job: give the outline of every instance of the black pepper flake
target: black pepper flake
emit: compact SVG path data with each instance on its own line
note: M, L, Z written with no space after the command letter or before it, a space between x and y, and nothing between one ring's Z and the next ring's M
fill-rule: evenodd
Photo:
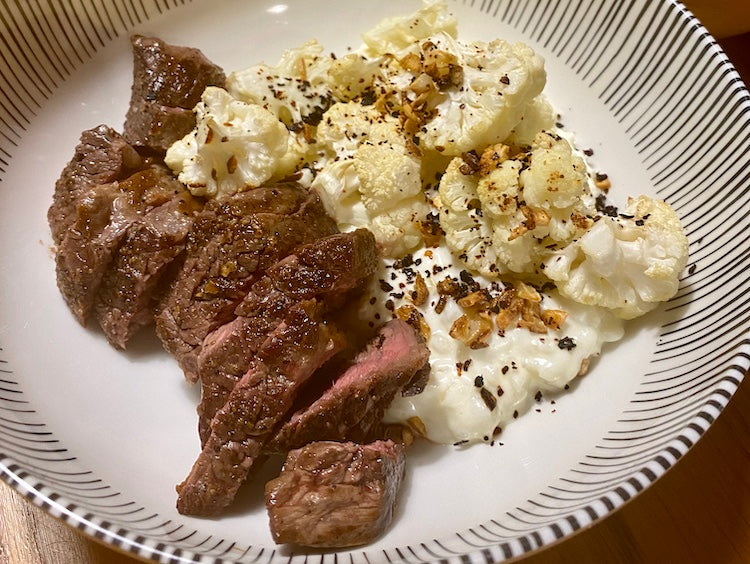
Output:
M507 75L503 75L499 80L502 84L508 85L510 84L510 80L508 76Z
M504 391L502 387L500 386L498 386L497 391L497 395L498 397L502 397L504 395Z
M479 171L480 167L480 158L476 151L472 150L467 152L462 153L461 156L463 163L459 168L459 171L464 175L471 175Z
M697 266L696 264L692 264L688 269L688 274L692 275L696 272L697 268Z
M364 92L361 98L360 102L362 106L368 106L373 104L376 100L376 94L373 90L369 89Z
M467 359L463 364L463 369L464 371L468 371L469 366L471 365L472 359Z
M542 393L541 391L537 391L537 392L534 397L534 398L536 402L540 402L542 398Z
M573 338L567 336L560 339L558 343L558 348L565 350L571 350L577 346Z
M453 443L453 446L459 446L465 444L469 442L467 439L462 439L464 440L460 440Z
M393 290L393 286L384 280L380 278L379 283L380 287L383 292L389 292Z
M593 156L594 152L593 150L589 148L590 149L586 149L582 152L587 156Z
M393 300L389 299L384 304L386 309L392 312L396 309L395 308Z
M617 217L618 213L618 210L616 206L607 203L606 198L602 193L596 197L595 202L595 207L598 212L602 213L611 217Z
M508 365L504 365L501 370L502 374L507 374L508 370L509 372L509 367Z
M396 260L393 264L393 269L403 269L411 266L414 262L412 254L408 254L400 259Z
M645 222L644 221L643 219L637 219L635 222L636 225L639 226L643 226Z
M484 380L482 376L481 375L477 375L474 381L474 385L479 388L482 388L484 384Z
M564 388L565 390L569 390L570 388L571 387L567 384L565 384Z
M485 404L491 412L495 410L497 404L497 400L493 394L483 386L480 390L480 394Z
M502 429L500 426L496 426L493 430L493 434L492 432L493 437L497 437L502 431Z
M377 298L375 297L371 297L369 301L370 305L374 305L377 301Z
M603 173L596 173L595 176L595 181L600 182L602 182L608 179L608 175Z
M513 418L516 419L517 419L518 415L518 411L516 409L513 413Z

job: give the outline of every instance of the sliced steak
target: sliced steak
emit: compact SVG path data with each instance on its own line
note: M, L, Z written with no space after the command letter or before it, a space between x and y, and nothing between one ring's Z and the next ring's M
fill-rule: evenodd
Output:
M392 520L398 491L404 475L405 460L403 447L390 441L378 441L365 445L348 442L321 441L312 443L289 453L279 476L266 484L265 491L266 506L269 514L271 533L276 543L290 543L312 547L330 548L362 545L373 541L384 532Z
M135 146L144 147L163 153L173 143L191 131L195 124L192 109L199 101L202 93L208 85L225 86L225 75L222 69L207 59L198 49L167 44L159 39L136 35L131 38L134 62L131 101L124 127L125 138Z
M156 318L157 333L166 349L177 358L188 380L195 381L198 375L197 359L203 341L210 332L234 318L234 309L265 270L299 246L335 232L336 224L326 213L317 195L294 184L281 184L276 186L259 188L237 194L226 200L211 200L196 219L188 238L185 261L175 281L163 300Z
M86 324L103 276L132 225L139 221L146 212L167 202L174 196L174 181L166 167L153 165L128 177L122 181L93 186L81 195L76 207L76 218L59 245L56 260L57 285L71 310L81 324Z
M330 309L335 306L334 302L349 291L362 285L376 269L378 258L374 236L367 230L362 229L348 233L331 235L303 246L267 270L265 276L253 285L251 290L235 311L239 317L207 335L198 358L198 368L202 389L201 403L198 408L199 418L199 432L202 444L209 438L211 419L224 404L233 387L246 371L253 357L269 334L284 317L291 307L299 301L316 297Z
M282 452L319 440L367 442L374 439L386 410L396 395L407 387L416 375L429 363L429 350L422 337L405 321L396 318L386 323L372 342L357 356L352 364L321 397L308 407L297 412L284 425L269 444L267 450Z
M299 388L319 367L343 347L343 338L335 328L322 320L319 306L314 299L297 303L283 321L266 340L247 372L233 389L226 403L211 422L211 435L185 481L177 487L178 492L177 509L181 514L209 516L217 514L230 504L256 459L262 455L262 448L280 421L290 409Z
M48 211L48 220L55 244L60 244L66 232L76 222L76 208L82 194L93 186L109 183L123 179L144 166L141 158L133 147L127 143L123 137L108 126L102 125L81 133L80 142L76 147L73 158L65 167L56 183L53 202Z
M111 344L123 350L132 336L142 327L152 322L158 287L165 274L170 271L172 264L184 251L188 234L194 218L203 205L202 201L195 199L178 181L173 181L175 195L168 202L146 213L130 229L113 262L104 275L95 301L95 312L100 325Z

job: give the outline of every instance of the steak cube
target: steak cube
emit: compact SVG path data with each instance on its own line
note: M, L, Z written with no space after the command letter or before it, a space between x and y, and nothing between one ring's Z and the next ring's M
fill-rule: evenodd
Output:
M266 484L265 497L272 535L276 543L291 543L305 546L327 548L355 546L371 542L384 532L392 520L397 495L404 473L404 448L390 441L378 441L365 445L348 442L319 441L289 452L280 475Z
M200 100L202 92L209 85L224 86L225 76L222 69L207 59L198 49L167 44L159 39L136 35L131 38L133 53L133 81L130 107L127 114L124 129L124 137L135 146L144 147L163 153L175 142L191 131L195 124L193 108Z

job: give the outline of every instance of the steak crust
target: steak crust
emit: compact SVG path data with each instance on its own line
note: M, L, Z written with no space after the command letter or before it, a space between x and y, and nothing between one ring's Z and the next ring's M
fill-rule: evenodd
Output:
M196 219L187 240L185 260L174 282L160 303L156 317L157 333L167 351L175 356L189 381L194 382L198 377L198 356L207 335L234 318L234 310L247 294L254 282L270 267L298 246L336 232L336 224L326 213L317 195L295 184L290 183L258 188L237 194L225 200L210 200Z
M299 301L316 297L328 310L335 309L341 296L353 289L361 287L377 267L377 251L374 236L367 230L361 229L350 233L334 234L303 246L268 269L264 277L257 281L235 311L239 317L209 334L203 343L198 363L202 392L201 402L198 408L199 418L199 431L202 445L209 437L211 419L224 404L233 387L246 371L253 357L269 334L284 317L291 307Z
M262 447L271 436L278 423L290 409L299 388L324 363L344 347L343 338L334 327L322 320L319 305L315 300L307 300L295 305L284 320L265 341L248 371L233 389L226 403L211 422L211 435L187 477L177 488L178 493L177 508L180 513L188 515L210 516L218 514L229 505L258 457L262 456Z

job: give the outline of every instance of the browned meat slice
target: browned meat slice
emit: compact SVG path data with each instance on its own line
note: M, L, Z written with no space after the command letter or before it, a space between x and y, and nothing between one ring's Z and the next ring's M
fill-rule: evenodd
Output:
M174 142L190 132L195 124L192 108L198 103L205 88L210 85L224 86L225 76L221 68L212 63L198 49L167 44L159 39L135 35L131 38L134 62L131 102L126 118L124 130L125 138L134 145L149 148L162 153Z
M327 548L354 546L372 542L385 531L392 519L398 491L404 474L405 460L403 447L390 441L378 441L365 445L325 441L311 443L289 453L280 475L266 484L265 495L272 535L276 543L291 543L305 546Z
M68 230L76 222L76 209L81 195L93 186L110 183L125 178L143 166L142 160L133 147L129 145L119 133L103 124L95 128L81 132L80 143L76 146L73 158L65 167L56 183L52 204L48 211L48 220L55 244L59 244Z
M216 415L211 423L211 435L185 481L177 487L178 492L177 509L182 514L208 516L217 514L230 504L256 459L262 454L262 448L279 422L289 410L300 386L324 363L343 347L343 338L335 328L322 320L319 305L313 300L299 302L266 340L246 373L233 389L225 405Z
M268 335L284 317L292 305L302 300L316 297L330 308L336 305L331 302L355 288L361 286L377 267L377 251L373 234L364 229L348 233L331 235L303 246L267 270L265 276L258 281L235 311L239 316L231 322L217 329L206 337L198 361L202 390L201 402L198 408L199 418L199 432L202 444L209 438L211 419L224 404L233 387L246 371L252 358Z
M202 207L202 202L193 198L180 183L173 180L175 196L166 203L146 213L130 229L113 262L103 277L95 304L96 317L109 341L115 347L124 349L132 336L142 327L152 322L157 290L160 282L184 250L188 233L196 214Z
M357 356L352 364L323 395L308 407L297 412L284 425L269 444L266 449L281 452L300 447L315 440L350 440L358 442L366 442L374 439L386 410L396 395L409 385L412 380L428 362L430 352L421 336L405 321L394 319L385 324L372 342Z
M139 220L146 212L169 201L174 195L174 180L164 167L154 165L132 175L125 180L91 187L81 195L76 208L76 218L58 246L56 260L58 286L71 311L83 325L87 322L104 273L111 263L120 245L127 235L129 228Z
M326 213L317 195L294 184L282 184L259 188L237 194L225 200L211 200L196 218L188 238L185 262L161 304L156 320L157 333L165 348L176 357L188 380L195 381L197 377L197 358L204 339L212 331L234 318L234 309L265 270L299 246L335 232L335 223Z

